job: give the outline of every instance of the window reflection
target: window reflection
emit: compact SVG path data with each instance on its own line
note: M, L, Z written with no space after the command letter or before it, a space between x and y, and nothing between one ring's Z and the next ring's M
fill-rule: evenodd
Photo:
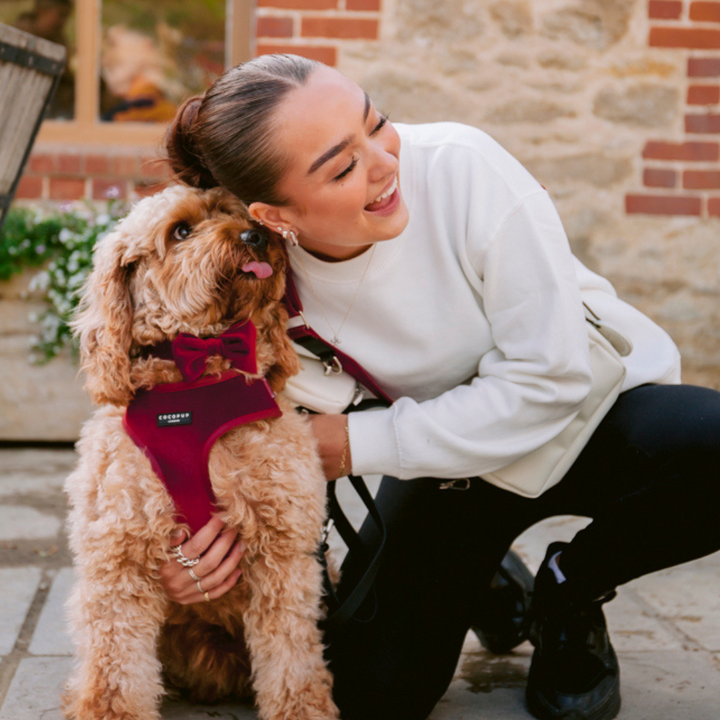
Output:
M110 122L163 122L171 119L178 105L188 96L201 92L223 72L225 64L225 0L105 0L102 9L101 94L100 111L102 120Z
M68 62L65 72L61 77L52 102L45 117L57 119L72 119L74 115L75 82L73 73L75 29L71 18L74 8L74 0L0 0L0 22L53 42L63 45L68 49Z

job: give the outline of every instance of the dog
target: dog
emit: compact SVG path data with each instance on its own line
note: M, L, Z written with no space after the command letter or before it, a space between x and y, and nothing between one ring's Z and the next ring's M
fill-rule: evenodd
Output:
M254 697L262 720L331 720L339 717L332 699L332 678L324 660L318 621L322 618L322 570L317 556L325 515L325 478L308 421L280 394L275 399L282 414L233 428L213 444L207 467L217 505L227 527L237 531L246 544L239 583L220 598L184 606L168 601L159 580L160 566L173 559L168 540L177 525L173 501L147 454L131 439L124 422L127 407L148 390L184 380L175 362L144 352L184 333L202 338L219 336L232 326L249 321L256 327L256 368L236 370L225 356L209 356L202 379L228 375L267 385L277 394L300 366L285 329L287 315L283 304L286 258L280 239L261 235L241 201L218 187L207 191L176 185L140 201L116 229L98 242L73 329L78 337L87 390L99 408L84 426L77 446L79 463L65 483L70 502L69 535L77 577L68 605L71 634L76 647L76 663L64 694L63 711L70 720L157 720L165 683L186 693L195 702Z

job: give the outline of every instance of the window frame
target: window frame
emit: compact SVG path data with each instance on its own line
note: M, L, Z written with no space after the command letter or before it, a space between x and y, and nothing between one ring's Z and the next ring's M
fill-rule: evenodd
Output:
M132 122L115 123L101 121L99 117L99 87L101 27L101 10L102 0L76 0L74 15L76 34L75 116L73 120L56 120L50 119L43 121L36 142L51 143L118 145L155 145L160 142L167 127L167 123ZM254 38L252 28L254 0L226 0L227 9L226 30L226 66L230 67L250 59L253 55Z

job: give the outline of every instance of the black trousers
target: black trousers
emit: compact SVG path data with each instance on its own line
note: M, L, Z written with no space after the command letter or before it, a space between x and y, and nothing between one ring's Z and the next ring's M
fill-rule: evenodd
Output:
M405 481L384 477L375 500L389 530L384 557L374 588L357 617L326 639L328 660L335 677L335 696L344 720L423 720L448 688L479 597L515 538L531 525L549 516L569 514L591 517L594 522L578 533L563 553L562 571L585 589L588 599L644 574L707 555L720 549L720 393L700 387L647 385L622 394L564 479L537 499L527 499L474 478L468 491L442 490L438 479L427 478ZM344 562L342 583L354 583L358 571L351 556ZM375 528L367 521L360 532L371 543Z

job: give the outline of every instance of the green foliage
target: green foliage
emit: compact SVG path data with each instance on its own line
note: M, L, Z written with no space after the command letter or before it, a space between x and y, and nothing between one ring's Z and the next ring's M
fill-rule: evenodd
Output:
M101 207L88 205L78 209L72 209L46 214L26 209L14 209L9 212L0 235L0 279L6 279L27 268L44 266L31 281L31 295L42 299L48 308L40 314L30 318L41 326L33 347L38 354L34 358L40 362L45 362L53 358L66 346L76 351L68 324L72 317L79 301L79 293L92 266L92 252L96 242L111 229L125 210L124 204L111 200Z

